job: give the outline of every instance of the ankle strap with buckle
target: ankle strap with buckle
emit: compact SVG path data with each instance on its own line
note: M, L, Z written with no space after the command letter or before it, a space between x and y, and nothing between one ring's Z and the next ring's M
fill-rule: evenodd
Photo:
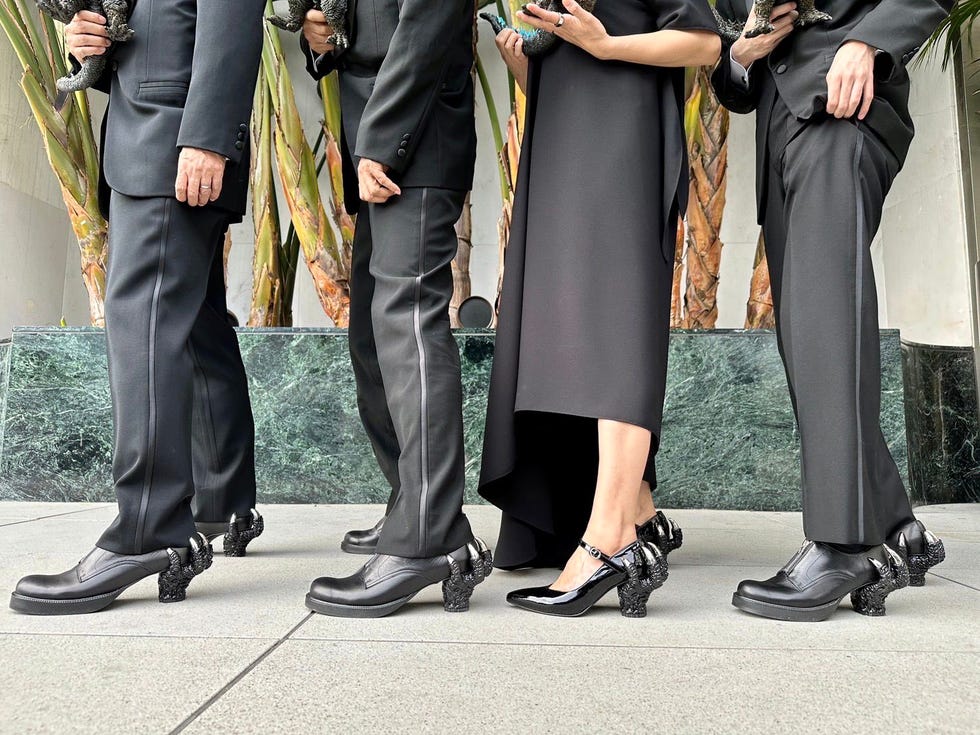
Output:
M579 541L579 546L585 550L591 557L601 562L606 566L616 571L621 571L621 566L616 564L613 559L598 549L594 547L583 539Z

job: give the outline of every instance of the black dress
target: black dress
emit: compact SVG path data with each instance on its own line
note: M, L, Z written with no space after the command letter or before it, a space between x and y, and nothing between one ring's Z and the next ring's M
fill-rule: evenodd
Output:
M572 44L562 43L548 56L530 63L528 111L502 295L490 392L480 488L481 494L504 511L496 555L500 568L562 565L585 530L591 510L598 470L597 419L617 420L651 430L653 442L645 479L656 485L654 456L658 447L665 391L673 256L678 214L686 205L688 167L683 127L684 70L598 60ZM707 0L600 0L595 13L612 36L665 30L717 30Z

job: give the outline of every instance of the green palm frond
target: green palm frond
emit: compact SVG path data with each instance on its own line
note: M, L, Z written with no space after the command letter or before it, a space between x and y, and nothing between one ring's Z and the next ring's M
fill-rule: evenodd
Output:
M941 52L943 69L947 68L955 53L966 45L966 49L972 56L973 50L971 39L974 22L980 15L980 0L960 0L953 8L949 17L945 19L933 35L925 45L919 59L927 58Z

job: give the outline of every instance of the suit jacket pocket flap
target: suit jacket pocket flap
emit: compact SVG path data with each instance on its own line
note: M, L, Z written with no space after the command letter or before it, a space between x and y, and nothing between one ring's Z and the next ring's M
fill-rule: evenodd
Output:
M147 81L140 83L138 93L139 99L162 104L181 106L186 102L189 86L189 82L178 80L171 81Z

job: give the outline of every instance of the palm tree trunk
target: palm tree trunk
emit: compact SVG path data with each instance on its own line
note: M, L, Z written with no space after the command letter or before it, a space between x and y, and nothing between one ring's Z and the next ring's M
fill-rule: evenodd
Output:
M760 232L754 264L747 307L745 327L749 329L771 329L775 327L775 316L771 290L770 278L765 250L764 236Z
M687 283L685 298L685 326L694 329L713 329L718 317L717 293L723 244L720 235L726 197L729 120L729 113L719 102L710 84L710 67L701 67L696 72L695 84L688 102L689 139L691 166L691 184L688 214Z
M683 301L683 280L686 237L686 223L683 218L679 218L676 238L672 282L671 305L671 328L683 328L684 324Z

